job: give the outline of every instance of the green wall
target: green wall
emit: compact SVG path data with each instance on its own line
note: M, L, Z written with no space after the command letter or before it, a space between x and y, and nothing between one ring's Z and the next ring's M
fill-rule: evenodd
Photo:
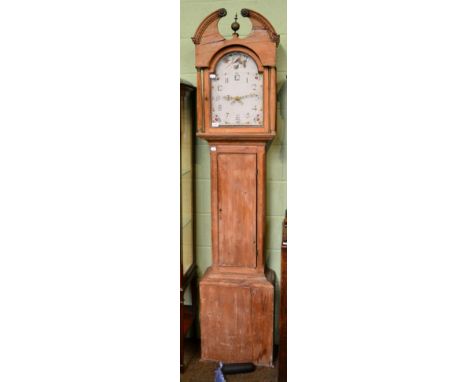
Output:
M286 23L286 0L230 1L210 0L212 1L181 0L180 25L180 75L182 79L196 85L196 72L194 58L194 45L191 38L201 21L211 12L220 8L226 8L228 13L220 22L219 26L221 32L226 38L230 38L232 32L230 26L237 11L241 28L238 32L241 37L247 35L250 30L250 22L239 15L242 8L247 8L260 12L271 22L280 37L280 43L277 53L277 85L278 93L277 136L273 142L269 145L267 153L267 195L266 218L266 239L265 243L267 266L275 271L277 277L276 281L275 310L275 341L277 337L277 318L279 302L280 262L280 253L282 222L286 206L286 188L287 172L286 159L287 155L286 134L286 56L287 46ZM209 149L206 142L197 138L195 144L195 183L196 201L195 205L196 233L196 255L200 276L204 273L207 267L211 265L210 175Z

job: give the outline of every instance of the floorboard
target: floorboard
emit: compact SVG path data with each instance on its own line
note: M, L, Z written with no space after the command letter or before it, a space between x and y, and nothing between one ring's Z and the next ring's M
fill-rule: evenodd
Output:
M213 382L215 369L218 367L216 362L200 361L200 345L198 341L187 339L186 342L186 349L185 358L186 370L181 376L181 382ZM277 382L277 368L257 367L254 372L234 375L225 375L226 382Z

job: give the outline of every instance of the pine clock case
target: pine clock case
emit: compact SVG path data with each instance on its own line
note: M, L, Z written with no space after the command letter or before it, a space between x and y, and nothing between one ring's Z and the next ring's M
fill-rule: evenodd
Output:
M219 9L206 17L201 23L192 39L195 44L197 75L197 136L208 141L210 150L211 178L212 263L200 281L200 312L201 358L205 360L221 361L225 363L248 362L264 366L273 366L274 273L265 268L264 245L265 219L266 144L276 136L276 49L280 39L271 24L260 14L252 10L242 9L241 15L250 19L253 31L245 38L239 38L235 30L232 39L226 40L218 31L218 20L226 15L226 9ZM242 52L249 55L263 74L263 126L250 125L215 127L211 125L211 87L210 74L214 74L216 66L220 59L231 52Z

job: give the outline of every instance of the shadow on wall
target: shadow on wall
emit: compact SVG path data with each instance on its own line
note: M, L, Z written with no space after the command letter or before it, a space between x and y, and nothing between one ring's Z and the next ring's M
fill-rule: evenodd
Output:
M287 78L279 89L278 96L279 103L278 107L280 116L283 120L283 138L281 148L281 159L285 161L286 160L287 134Z

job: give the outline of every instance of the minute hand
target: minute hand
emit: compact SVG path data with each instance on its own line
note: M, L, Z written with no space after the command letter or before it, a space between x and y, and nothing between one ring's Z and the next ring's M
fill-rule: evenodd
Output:
M258 95L254 93L249 93L251 94L245 95L240 97L241 99L251 97L258 97Z

